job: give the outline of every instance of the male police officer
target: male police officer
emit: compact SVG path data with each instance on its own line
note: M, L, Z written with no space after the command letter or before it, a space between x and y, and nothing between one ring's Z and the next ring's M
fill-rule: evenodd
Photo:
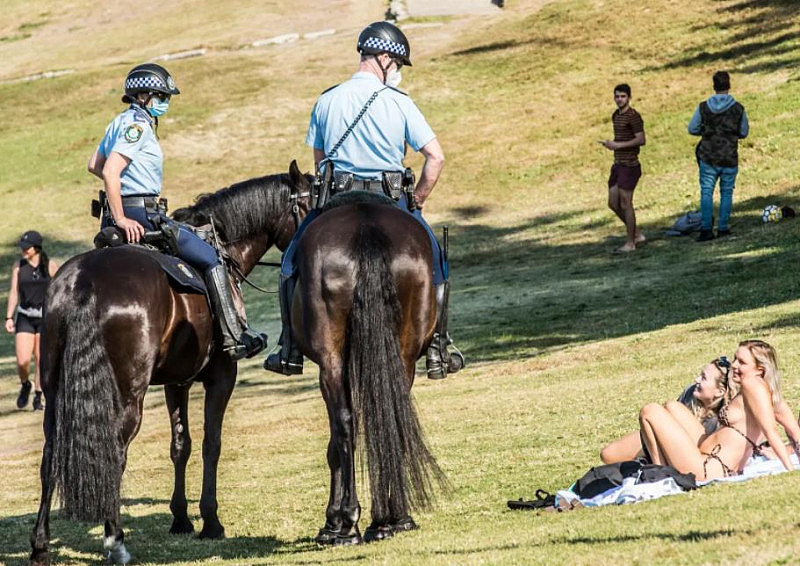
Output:
M407 95L396 88L401 80L401 67L411 66L409 42L400 29L387 21L369 24L359 35L357 49L361 56L358 70L349 80L326 91L319 97L313 109L306 142L313 150L315 165L330 178L333 191L355 189L384 192L392 174L399 175L405 168L403 164L406 145L423 154L425 162L413 193L414 204L409 207L404 193L398 204L404 209L416 208L411 213L427 229L434 254L433 275L439 309L436 335L427 353L428 378L439 379L463 367L463 357L457 349L446 350L451 341L447 332L447 305L449 296L448 267L432 230L422 218L420 210L436 184L444 165L444 153L434 133L417 107ZM302 373L303 357L292 342L289 318L293 287L295 243L306 226L316 215L317 211L311 211L283 256L280 290L282 323L281 350L268 356L264 368L288 375Z

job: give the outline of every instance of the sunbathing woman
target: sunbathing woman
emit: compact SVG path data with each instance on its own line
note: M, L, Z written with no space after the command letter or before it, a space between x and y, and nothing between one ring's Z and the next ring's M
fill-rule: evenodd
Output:
M761 452L759 446L762 439L766 438L778 458L787 470L795 469L777 430L776 421L782 425L795 447L800 439L800 428L781 398L780 379L774 349L763 341L749 340L740 343L731 367L730 380L739 385L740 391L718 411L719 428L709 436L690 411L676 402L669 403L667 408L658 404L648 404L640 411L640 423L645 445L654 463L669 465L683 473L694 473L698 480L711 480L738 474L750 456Z
M729 382L730 363L724 355L707 364L695 379L692 385L686 388L676 403L687 407L704 429L708 435L718 428L717 413L724 404L731 400L738 390L738 385ZM600 456L604 464L607 464L643 458L641 435L638 431L629 434L605 446L601 451ZM664 407L669 411L675 411L674 403L667 403Z

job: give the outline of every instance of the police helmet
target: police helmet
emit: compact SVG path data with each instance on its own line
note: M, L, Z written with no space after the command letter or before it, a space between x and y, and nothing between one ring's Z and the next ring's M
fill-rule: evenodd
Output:
M366 54L377 55L382 53L386 53L398 59L404 64L408 66L412 65L410 58L410 46L406 37L398 27L391 23L384 21L369 24L359 35L357 46L357 51L362 54Z
M138 93L160 93L172 96L180 94L179 90L176 86L174 80L168 71L160 65L152 63L146 63L137 66L130 70L125 79L124 88L125 95L122 102L132 102Z

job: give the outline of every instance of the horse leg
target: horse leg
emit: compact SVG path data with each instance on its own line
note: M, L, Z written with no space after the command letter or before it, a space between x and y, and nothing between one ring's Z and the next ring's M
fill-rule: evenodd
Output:
M204 373L205 403L204 416L205 414L203 449L203 480L200 509L204 523L199 538L223 538L225 534L224 529L218 518L217 512L218 506L216 494L217 470L221 447L221 431L224 414L235 384L237 367L227 354L219 353L213 355Z
M330 372L320 369L320 379L322 390L328 409L331 426L331 439L328 451L328 459L331 470L331 490L324 531L329 525L334 527L331 534L336 533L330 540L317 541L336 545L352 545L361 543L362 539L358 526L361 511L356 492L354 451L355 443L355 432L352 412L350 408L341 375L341 370Z
M40 504L36 522L31 535L31 549L30 562L31 566L45 566L50 564L49 545L50 535L49 520L53 494L52 467L53 450L52 439L55 434L54 426L56 402L49 400L45 407L44 428L46 437L40 470L40 474L42 489Z
M341 515L342 494L343 490L341 465L338 450L332 438L328 442L327 459L331 475L330 484L330 493L328 505L326 509L326 522L323 528L319 532L315 539L318 544L333 544L336 538L341 532ZM331 426L331 436L333 436L333 427L332 420L329 419Z
M188 415L188 393L191 386L165 385L164 392L169 416L172 435L171 441L170 454L174 467L174 487L170 505L170 509L173 515L173 520L169 533L174 534L186 534L194 532L194 528L187 514L187 506L185 480L186 466L191 453L192 442L189 430Z
M127 399L123 398L122 434L124 447L123 452L121 477L126 467L128 447L137 434L141 425L145 390L135 393L130 391ZM110 564L126 564L130 561L131 557L124 544L124 534L121 524L120 511L118 507L114 516L105 519L103 545L108 552L107 561Z

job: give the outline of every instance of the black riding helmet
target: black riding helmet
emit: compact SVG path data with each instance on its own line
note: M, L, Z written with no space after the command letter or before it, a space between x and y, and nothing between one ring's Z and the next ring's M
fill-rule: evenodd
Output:
M154 63L146 63L137 66L130 70L126 77L124 85L124 90L125 94L122 99L123 102L128 103L132 102L138 93L163 93L171 96L180 94L179 90L176 86L174 80L168 71L163 67Z
M357 51L362 54L378 55L382 53L386 53L399 59L404 65L412 66L410 58L410 46L406 37L398 27L391 23L384 21L369 24L359 35L357 46Z

